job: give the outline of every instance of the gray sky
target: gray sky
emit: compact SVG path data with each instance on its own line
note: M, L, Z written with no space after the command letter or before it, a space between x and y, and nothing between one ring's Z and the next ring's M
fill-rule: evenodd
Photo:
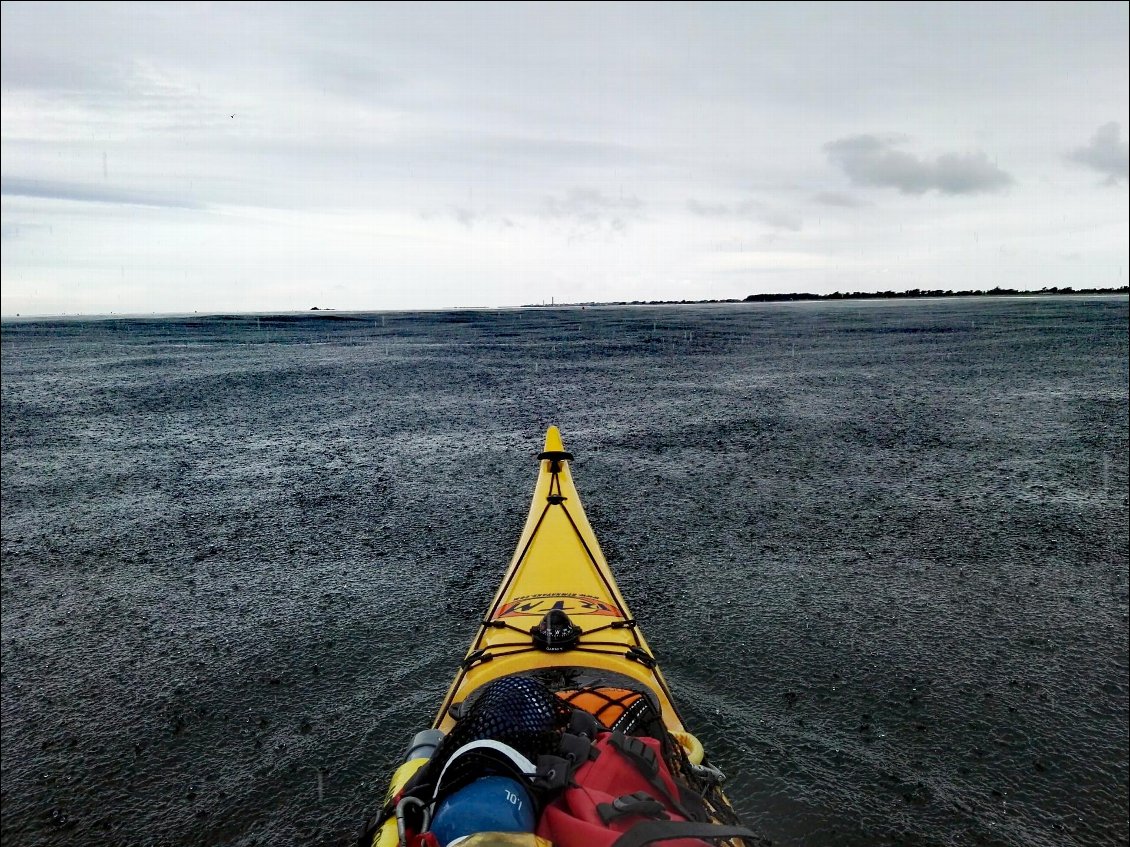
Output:
M3 4L2 8L2 273L4 314L305 309L401 309L599 300L740 298L755 292L1123 286L1128 267L1128 3L1006 4L344 4Z

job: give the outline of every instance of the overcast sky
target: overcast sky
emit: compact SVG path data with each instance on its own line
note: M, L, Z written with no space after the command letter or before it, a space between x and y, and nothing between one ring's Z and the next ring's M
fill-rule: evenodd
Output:
M4 3L2 7L2 255L3 314L432 308L597 300L740 298L755 292L1120 286L1128 267L1128 3L585 5Z

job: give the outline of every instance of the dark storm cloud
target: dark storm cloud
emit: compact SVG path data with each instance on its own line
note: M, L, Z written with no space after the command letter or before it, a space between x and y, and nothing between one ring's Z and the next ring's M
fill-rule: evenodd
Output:
M1096 131L1088 145L1076 149L1067 154L1070 160L1087 166L1106 176L1109 183L1128 178L1128 143L1119 141L1120 127L1117 122L1111 122L1102 126Z
M828 156L856 185L897 188L901 193L919 195L931 190L947 194L971 194L999 191L1014 183L1013 177L992 163L983 152L963 154L949 153L939 156L932 162L895 148L904 139L900 137L881 137L873 135L857 135L830 142L824 146Z
M798 231L803 227L800 218L786 211L775 209L755 200L748 200L733 204L715 203L702 203L691 197L687 202L687 210L700 217L728 218L757 221L774 228Z
M80 183L0 177L0 194L5 195L71 201L165 208L200 209L199 203L153 192L135 191Z

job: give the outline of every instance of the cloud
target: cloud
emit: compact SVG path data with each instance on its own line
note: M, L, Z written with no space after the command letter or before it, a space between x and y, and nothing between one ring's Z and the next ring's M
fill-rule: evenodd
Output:
M972 194L999 191L1014 183L1013 177L992 163L983 152L963 154L951 153L940 155L932 162L894 148L905 138L896 136L880 137L872 135L859 135L832 141L825 145L828 156L856 185L897 188L901 193L919 195L933 189L946 194Z
M823 205L846 208L857 208L869 205L865 202L847 193L829 191L817 194L813 199L817 202Z
M194 201L150 191L138 191L82 183L0 177L0 194L14 196L70 201L164 208L199 209L203 207Z
M798 231L802 228L802 220L790 212L773 208L756 200L746 200L735 204L713 203L703 203L691 197L686 204L689 211L700 217L727 218L754 220L774 228Z
M541 217L553 220L563 220L573 223L582 231L595 231L605 229L615 232L625 232L629 220L642 218L643 201L633 195L608 196L596 190L583 188L573 188L562 198L551 196L543 198Z
M465 227L471 228L476 217L476 213L472 210L466 207L460 206L452 206L449 211L457 221Z
M1112 184L1128 177L1128 143L1119 141L1120 127L1117 122L1111 122L1102 126L1096 131L1088 145L1075 149L1067 154L1068 159L1092 168L1107 177L1107 182Z
M691 197L687 202L687 209L698 216L707 217L726 217L733 216L734 212L733 208L725 204L712 204L702 203Z

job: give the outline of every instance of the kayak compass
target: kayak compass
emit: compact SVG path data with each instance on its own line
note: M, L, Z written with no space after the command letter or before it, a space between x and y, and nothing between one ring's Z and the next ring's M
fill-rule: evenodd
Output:
M462 664L464 672L479 664L491 661L496 658L537 650L552 653L571 651L621 656L653 669L658 665L651 653L638 646L633 645L625 652L621 642L587 640L581 643L581 636L590 636L604 630L615 629L635 629L636 620L617 620L591 630L585 630L573 622L565 611L555 608L546 612L539 623L526 631L503 620L486 620L481 623L483 628L507 629L530 637L528 642L506 642L474 650L466 656Z
M559 609L552 609L544 615L539 624L530 629L530 634L536 647L546 652L562 652L576 647L583 630L571 621L567 613Z

